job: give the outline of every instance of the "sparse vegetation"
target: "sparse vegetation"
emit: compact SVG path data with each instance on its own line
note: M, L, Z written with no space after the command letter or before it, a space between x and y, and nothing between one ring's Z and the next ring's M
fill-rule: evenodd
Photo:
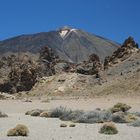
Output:
M37 110L31 112L31 116L40 116L40 114L41 112Z
M60 123L60 127L67 127L67 124L63 124L65 123L61 124Z
M118 131L114 123L110 122L106 122L108 123L102 124L104 125L100 128L99 133L110 135L117 134L118 132Z
M27 111L25 114L25 115L38 116L44 111L39 109L33 109L35 110Z
M8 117L8 115L0 111L0 118Z
M75 127L77 125L73 124L70 124L69 127Z
M80 110L74 110L76 111L69 110L71 111L67 111L67 113L63 114L60 118L61 120L66 121L70 121L77 122L77 121L82 114L84 114L84 111Z
M135 121L134 121L127 125L135 127L140 127L140 119Z
M133 114L129 113L125 116L125 118L127 123L136 122L134 121L138 120L139 117Z
M122 104L118 103L120 104L115 105L115 108L120 108L117 110L122 110L124 111L115 112L115 113L110 111L110 110L111 109L107 110L96 109L92 111L73 110L71 110L61 106L51 110L49 112L44 110L39 110L39 109L28 111L25 113L26 115L37 116L43 117L58 118L63 121L71 121L75 123L90 123L88 124L97 123L103 123L113 121L111 122L120 123L128 123L133 122L139 119L140 118L133 113L125 112L125 110L128 110L129 106L121 103ZM125 106L127 108L122 108Z
M102 123L108 121L112 120L111 119L111 115L112 115L110 111L99 111L97 110L85 112L81 110L74 110L76 111L69 110L65 109L67 108L60 107L58 108L57 108L51 111L50 116L50 117L54 117L59 118L64 121L71 121L79 123Z
M130 108L131 110L131 106L128 105L123 103L118 103L116 104L110 109L112 113L119 112L120 111L125 112L129 110Z
M101 111L93 110L95 111L86 112L80 116L77 120L77 122L82 123L102 123L108 121L112 120L111 119L111 112L107 111Z
M112 115L112 121L116 123L126 123L126 120L124 112L120 112L122 111L114 113Z
M59 118L68 114L72 111L71 110L67 110L65 107L59 106L61 107L56 108L52 110L51 109L50 116L50 117L57 118Z
M136 113L132 113L135 115L139 117L140 117L140 112L134 112Z
M7 136L28 136L29 132L28 128L24 125L22 124L18 124L15 128L11 129L7 132Z

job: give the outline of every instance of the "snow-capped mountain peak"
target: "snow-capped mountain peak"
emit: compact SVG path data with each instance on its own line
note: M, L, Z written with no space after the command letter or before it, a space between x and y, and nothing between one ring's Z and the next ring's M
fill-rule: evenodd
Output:
M77 29L71 28L67 26L65 26L61 28L60 27L59 32L60 36L64 39L65 38L70 34L68 33L75 32L76 32Z

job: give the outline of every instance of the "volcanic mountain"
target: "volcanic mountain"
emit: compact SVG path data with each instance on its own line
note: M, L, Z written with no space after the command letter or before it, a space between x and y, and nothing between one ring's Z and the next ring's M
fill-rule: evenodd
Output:
M98 55L102 61L103 61L106 56L109 56L118 48L119 44L110 40L104 38L96 35L93 35L89 33L79 29L74 29L66 26L54 31L45 32L34 34L17 36L6 40L0 41L0 55L2 55L11 52L17 53L18 52L28 52L32 54L38 54L41 48L45 46L52 48L52 49L56 55L58 55L61 59L69 61L69 62L78 63L85 60L93 53Z

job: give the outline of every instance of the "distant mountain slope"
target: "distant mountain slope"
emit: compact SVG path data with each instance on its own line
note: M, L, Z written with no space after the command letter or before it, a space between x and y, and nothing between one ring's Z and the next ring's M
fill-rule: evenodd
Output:
M0 42L0 55L4 54L8 52L18 52L19 49L21 52L25 52L38 53L42 47L47 46L53 49L56 54L62 59L66 60L70 62L78 63L88 58L90 54L94 53L100 56L101 60L103 60L106 56L111 55L114 50L120 45L114 42L95 35L92 35L84 31L78 29L74 29L67 27L63 27L56 31L45 32L29 35L23 35L5 40Z

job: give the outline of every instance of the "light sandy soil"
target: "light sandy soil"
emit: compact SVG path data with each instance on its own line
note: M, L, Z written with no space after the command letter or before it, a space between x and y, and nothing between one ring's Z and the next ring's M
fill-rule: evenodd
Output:
M1 100L0 103L0 111L2 111L8 114L10 116L7 118L0 118L0 140L70 140L123 140L140 140L140 127L138 128L128 126L125 124L116 124L119 131L118 135L111 136L100 134L98 133L99 129L102 124L79 124L77 123L75 128L65 127L67 128L61 128L59 127L61 123L64 123L58 119L47 118L33 117L24 115L26 111L37 108L40 109L49 109L57 107L61 105L72 109L95 110L93 109L101 107L99 108L105 109L110 107L115 104L115 103L120 102L126 103L132 106L131 112L132 111L139 111L140 113L140 97L134 98L117 98L110 97L106 98L87 99L69 100L51 100L50 103L42 103L41 100L35 100L31 103L14 100ZM14 127L18 123L23 124L24 124L29 128L30 132L28 137L7 137L6 134L9 129ZM64 122L69 125L71 123L69 122Z

